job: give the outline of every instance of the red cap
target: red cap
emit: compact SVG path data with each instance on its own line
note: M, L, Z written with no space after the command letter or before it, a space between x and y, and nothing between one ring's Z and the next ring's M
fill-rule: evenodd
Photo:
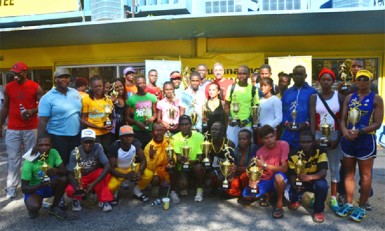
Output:
M18 63L14 64L10 70L11 71L17 73L19 73L23 71L27 71L28 70L28 66L25 63L21 62L16 62Z
M175 79L180 78L182 77L180 73L176 72L174 73L170 76L171 79Z
M319 74L318 76L318 80L319 82L322 75L328 73L326 74L330 74L333 78L334 82L336 79L335 75L333 71L327 68L323 68Z

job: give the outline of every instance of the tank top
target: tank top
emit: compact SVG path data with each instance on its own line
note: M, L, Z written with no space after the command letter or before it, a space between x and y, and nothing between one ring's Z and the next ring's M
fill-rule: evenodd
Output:
M127 169L129 168L133 158L136 153L136 149L134 145L131 144L131 146L129 150L127 151L125 151L121 148L118 149L117 166L118 167L122 169Z
M219 102L219 106L214 109L213 111L209 108L208 103L207 101L206 103L206 107L208 111L207 116L208 114L208 118L207 127L208 131L210 132L210 131L212 124L218 121L222 122L225 126L225 119L224 114L225 116L225 112L224 110L221 102Z
M333 126L334 126L335 130L339 129L338 123L339 122L334 120L334 119L328 111L325 106L321 99L320 99L318 94L315 95L317 96L316 103L316 130L320 130L320 126L323 122L323 119L325 114L327 115L326 119L327 123ZM326 100L325 98L325 101L328 105L331 111L335 114L337 119L341 118L340 117L340 104L338 94L338 92L334 91L333 95L330 99Z
M374 102L376 93L372 92L371 92L367 95L360 101L359 95L355 92L354 92L351 97L348 104L348 113L349 115L349 111L353 108L356 108L359 112L360 116L359 120L355 126L355 129L359 130L372 124L373 122ZM347 123L347 127L348 129L352 129L353 125L348 119ZM373 132L369 132L368 134L374 134L375 132L374 130Z

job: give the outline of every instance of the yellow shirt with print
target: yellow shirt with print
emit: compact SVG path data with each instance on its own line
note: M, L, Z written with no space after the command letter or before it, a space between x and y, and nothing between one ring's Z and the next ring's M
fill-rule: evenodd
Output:
M112 114L113 104L110 98L105 97L101 99L96 99L92 100L89 96L85 96L82 100L82 113L88 113L88 119L87 117L88 122L89 122L99 127L105 126L104 125L107 120L107 116L109 115L105 112L106 105L110 105ZM110 131L109 130L94 128L90 129L94 130L97 136L106 134Z

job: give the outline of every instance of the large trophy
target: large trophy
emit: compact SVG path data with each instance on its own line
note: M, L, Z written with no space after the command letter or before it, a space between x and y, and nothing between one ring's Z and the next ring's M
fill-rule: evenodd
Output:
M259 105L255 105L251 107L252 111L252 114L253 128L257 128L261 126L260 121L259 123L260 115L260 110Z
M226 149L226 153L224 154L225 158L225 160L220 163L220 169L224 177L224 182L223 180L222 188L226 190L227 189L229 189L229 184L228 179L227 179L230 174L229 169L231 165L233 165L231 161L234 161L234 159L230 154L230 149L232 149L232 148L226 145L224 148L225 151Z
M209 154L211 150L212 145L208 140L208 130L205 134L204 132L205 140L202 144L201 146L202 146L203 153L205 157L204 158L202 161L203 165L205 168L209 168L211 165L210 161L208 157Z
M183 70L181 74L182 78L182 82L184 86L184 89L187 89L190 85L190 79L189 68L187 65Z
M258 186L258 182L259 182L261 178L263 173L263 169L257 166L256 158L253 158L250 165L249 166L247 170L246 168L246 173L249 178L249 182L250 192L253 194L258 194L259 190Z
M349 75L351 63L352 61L350 59L346 59L345 62L340 65L340 68L339 75L341 79L342 83L341 87L341 91L347 91L348 89L348 85L346 84L346 80L347 80Z
M238 117L238 113L240 109L240 103L239 103L234 100L236 100L236 96L234 93L232 105L232 110L234 113L234 117L232 121L232 123L236 123L239 124L240 120Z
M359 120L360 120L361 114L359 110L354 107L352 109L351 107L348 113L348 119L351 123L353 127L352 126L352 130L353 130L357 129L355 127Z
M304 156L305 155L303 151L299 151L298 154L298 160L296 164L295 165L295 171L296 173L295 186L296 184L297 188L302 189L303 187L303 183L299 178L299 174L301 174L305 173L305 164L302 159Z
M169 127L173 127L175 124L174 125L174 121L176 114L176 110L172 105L168 110L168 116L171 121L169 125L171 126Z
M168 143L168 147L166 149L166 156L167 154L168 163L166 167L166 171L169 172L173 172L175 170L174 157L174 149L171 144L171 136L172 136L170 131L167 131L166 134L167 139Z
M44 175L43 176L43 182L47 182L51 181L50 177L47 175L47 171L48 171L50 167L49 166L46 162L47 158L48 158L48 154L45 152L42 153L40 158L43 163L40 167L40 168L42 171Z
M104 111L106 119L105 121L105 125L110 126L108 125L112 125L112 123L109 117L112 112L112 107L113 109L112 105L111 105L107 103L104 107Z
M197 108L195 108L196 106L196 101L197 100L193 99L191 105L192 111L191 116L192 126L192 130L197 130L196 127L196 126L198 119L198 114L195 109Z
M188 146L188 142L185 138L184 145L182 148L182 153L184 157L187 160L183 163L182 168L182 170L185 171L189 171L190 164L189 163L189 156L191 151L191 147Z
M291 110L291 115L293 119L293 122L291 126L292 129L297 129L298 127L297 123L296 125L297 112L296 107L297 109L297 102L295 102L297 101L293 102L291 107L292 111Z
M321 133L324 136L320 138L320 146L325 147L329 146L328 145L328 138L330 135L332 130L331 125L327 123L327 114L324 114L323 119L323 123L320 125Z
M208 115L209 111L206 106L203 106L202 113L202 131L203 129L203 128L207 128L208 124L207 122L208 118Z
M135 152L132 158L130 166L132 172L137 172L137 166L138 164L136 162L136 152Z
M119 103L118 98L117 99L119 93L116 91L116 84L114 81L111 86L111 88L110 95L115 98L114 104L118 104Z
M150 116L150 109L147 107L146 106L142 107L144 122L146 131L147 130L149 129L149 125L147 124L147 120Z
M74 170L74 178L77 180L79 187L75 192L75 195L84 195L84 190L82 186L82 180L81 182L82 174L82 166L80 165L81 161L80 151L79 151L78 147L75 147L73 155L75 156L76 160L76 164Z

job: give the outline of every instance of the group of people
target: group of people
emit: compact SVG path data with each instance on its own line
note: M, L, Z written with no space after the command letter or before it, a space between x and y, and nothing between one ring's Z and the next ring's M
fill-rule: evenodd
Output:
M183 76L177 71L170 73L170 81L165 82L162 89L156 85L158 74L153 68L148 74L148 84L145 76L137 75L134 67L127 67L123 72L124 78L113 79L108 86L99 75L89 78L89 92L85 93L87 80L79 79L76 84L77 90L68 87L71 76L67 69L58 68L54 74L55 87L45 94L37 84L27 78L28 66L20 61L10 68L15 80L6 85L4 103L1 112L1 125L8 119L6 142L8 155L7 198L14 198L20 181L25 203L30 217L36 217L45 197L54 197L49 213L61 218L65 217L63 193L72 199L72 211L81 211L81 201L87 195L94 194L104 212L111 211L113 205L118 204L120 187L132 189L134 197L144 202L151 200L143 191L149 187L153 198L160 196L162 186L168 186L167 195L173 203L180 203L180 196L187 196L191 188L196 189L194 200L200 202L207 196L238 197L240 203L247 204L257 201L263 208L273 204L272 218L283 218L284 198L289 202L289 209L296 210L300 205L303 193L309 191L315 193L310 206L314 207L313 220L318 223L325 220L324 209L329 187L325 178L328 168L331 174L330 208L340 217L348 216L355 221L362 221L366 216L369 195L373 192L371 185L373 162L376 155L376 142L375 131L381 126L383 118L383 102L381 97L372 90L373 74L363 68L363 61L358 59L352 62L353 84L339 86L340 92L332 90L337 78L332 70L324 68L318 75L321 91L317 91L306 82L307 75L305 67L300 65L294 67L292 74L279 73L279 85L273 84L271 67L265 64L260 67L259 73L251 73L249 68L243 65L238 68L236 81L225 78L223 65L217 62L213 67L214 81L209 81L206 77L208 73L207 66L203 64L187 76ZM358 207L353 207L354 179L357 163L360 171L360 195ZM30 149L30 159L24 161L20 177L21 154ZM344 200L337 201L337 193ZM294 85L289 87L292 78Z

